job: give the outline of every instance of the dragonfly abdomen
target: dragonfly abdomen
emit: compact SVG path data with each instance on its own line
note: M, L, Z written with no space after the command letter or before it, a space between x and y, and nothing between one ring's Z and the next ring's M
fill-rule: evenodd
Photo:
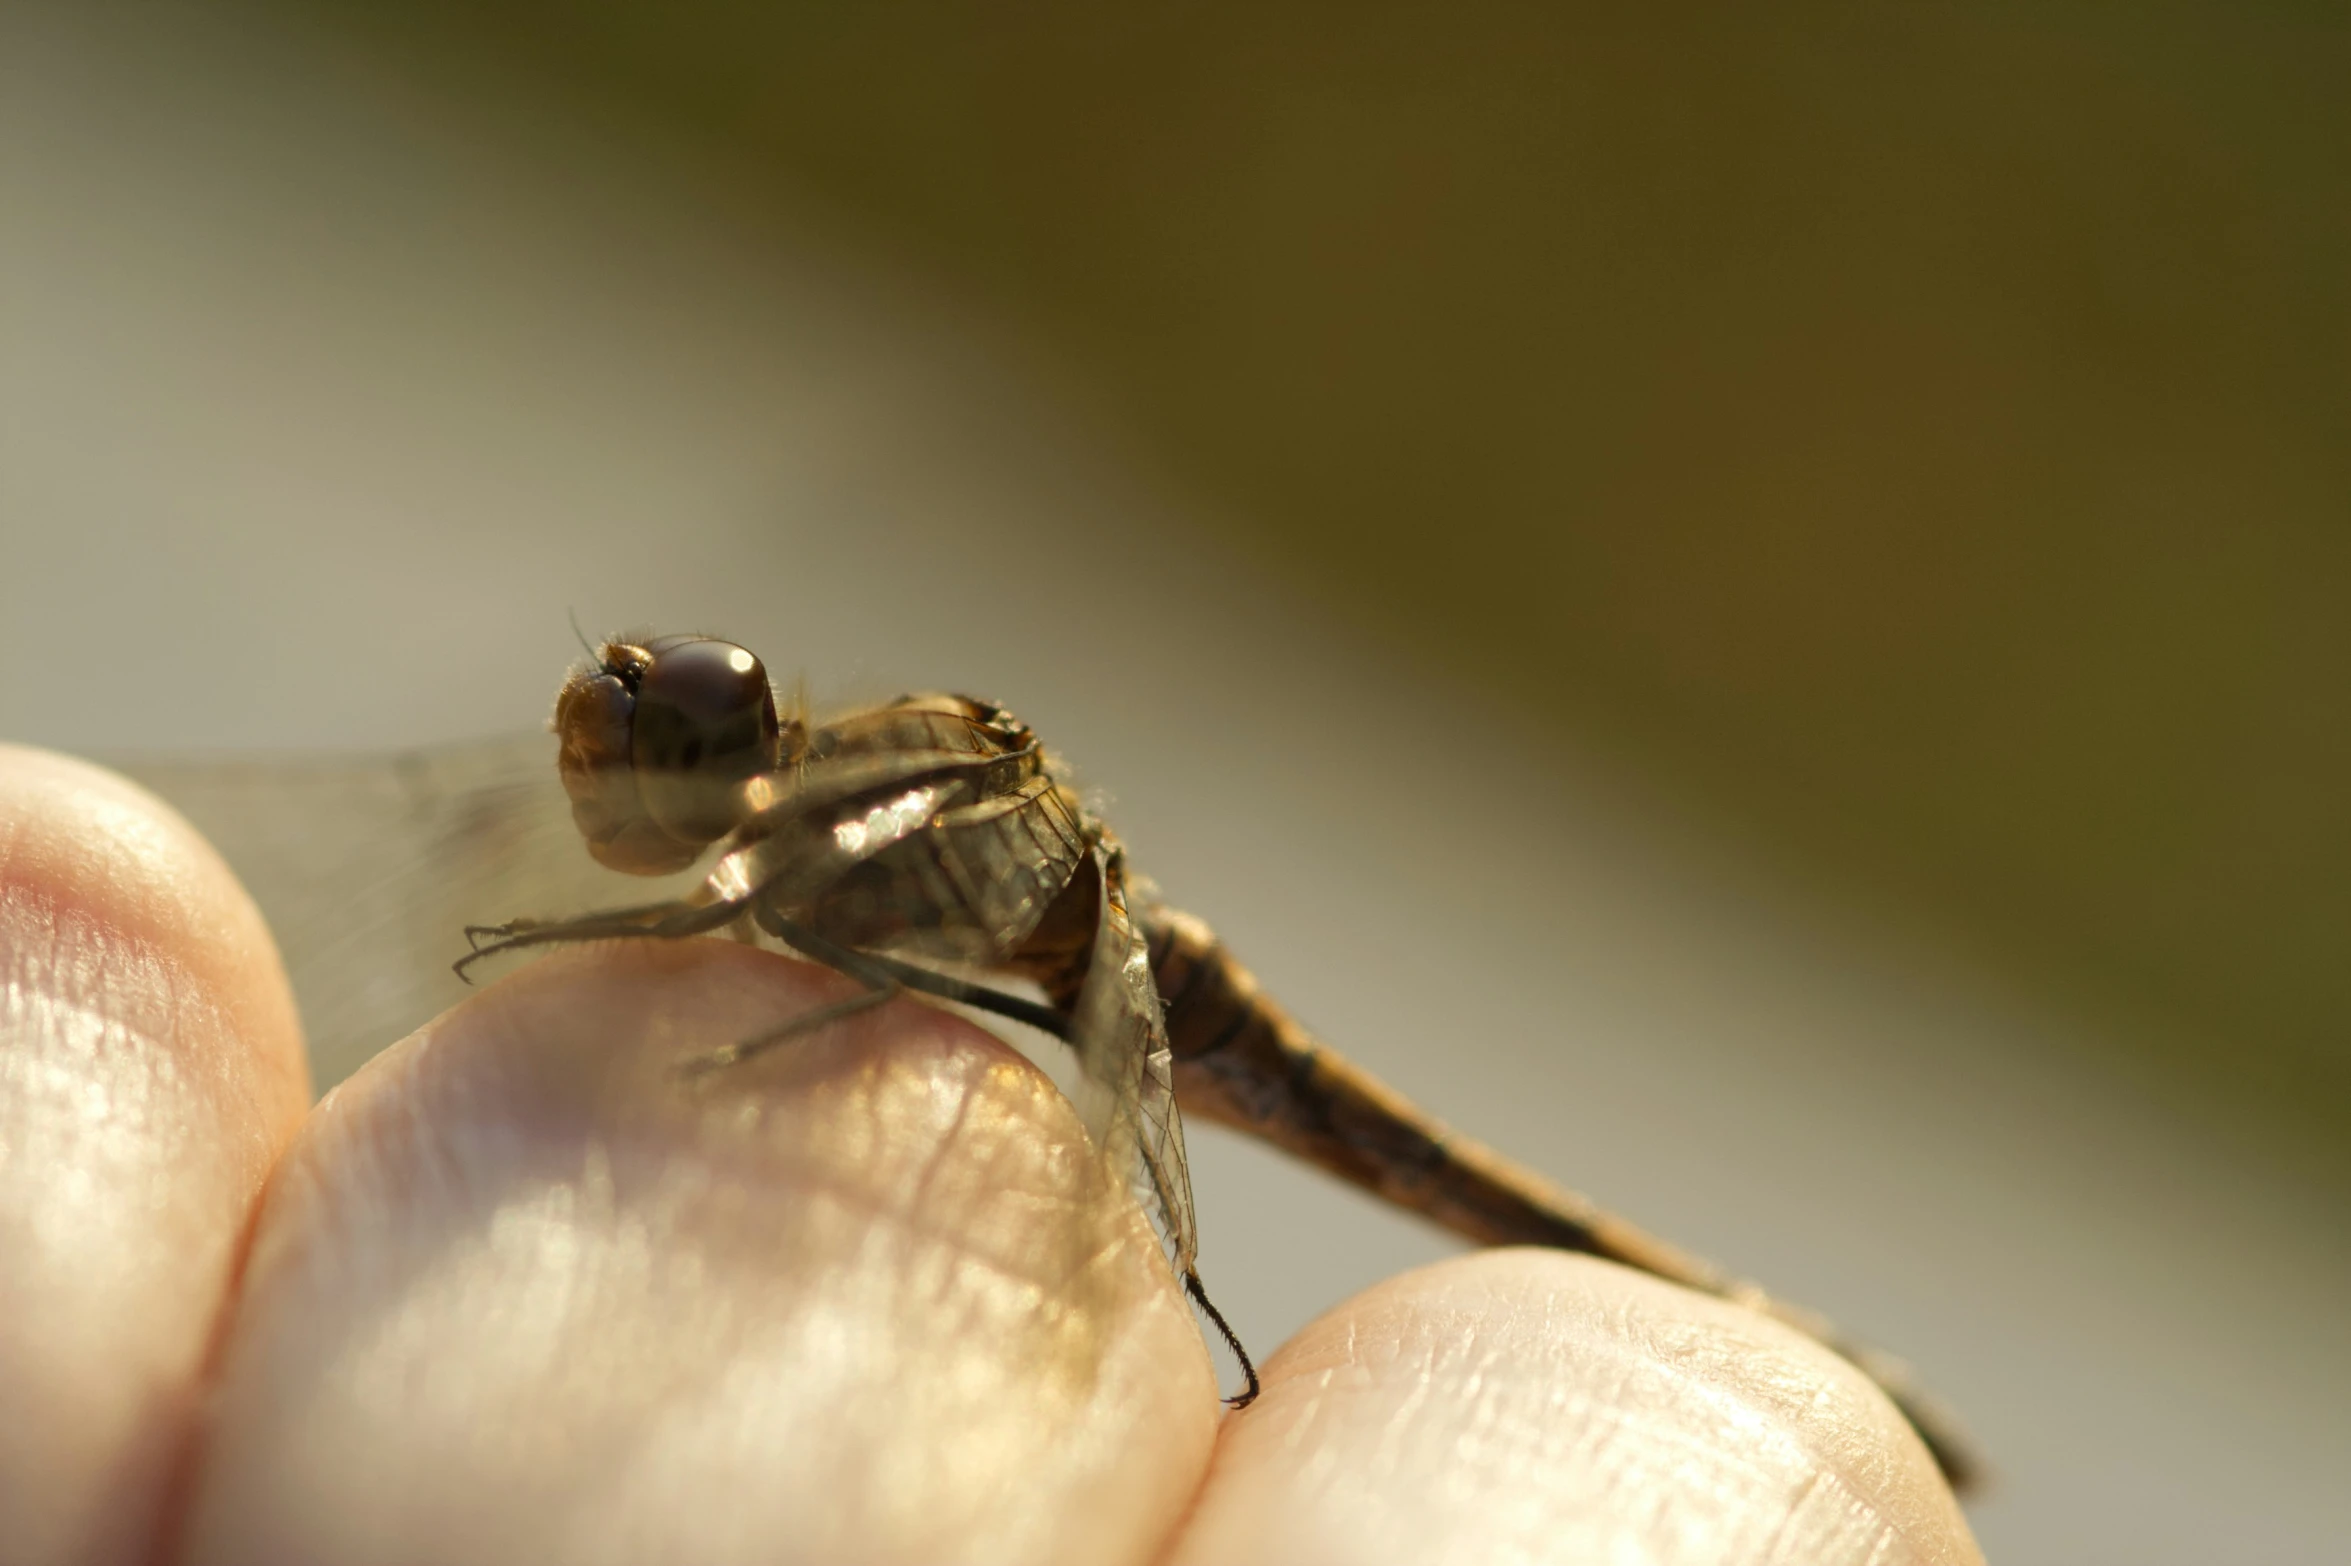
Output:
M1816 1338L1878 1382L1916 1429L1956 1490L1981 1472L1971 1444L1948 1413L1918 1387L1904 1364L1851 1339L1829 1322L1605 1212L1586 1198L1450 1129L1320 1042L1263 991L1202 920L1156 906L1140 915L1163 1004L1178 1102L1183 1114L1232 1125L1420 1214L1477 1244L1535 1245L1593 1254L1756 1309Z
M1729 1293L1733 1282L1710 1265L1610 1218L1588 1200L1456 1133L1321 1042L1268 996L1201 920L1174 910L1154 907L1143 916L1163 1005L1182 1111L1244 1129L1340 1176L1378 1192L1481 1244L1533 1244L1604 1255L1712 1292Z

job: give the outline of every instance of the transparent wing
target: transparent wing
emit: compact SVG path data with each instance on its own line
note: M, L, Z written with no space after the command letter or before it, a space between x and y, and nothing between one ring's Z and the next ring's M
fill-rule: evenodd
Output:
M315 1081L323 1092L370 1057L470 993L449 967L465 950L461 932L468 923L495 923L521 915L558 916L623 901L652 901L692 887L693 873L653 880L617 875L592 861L574 827L554 762L555 740L544 734L398 753L257 759L104 758L170 802L212 841L253 894L278 940L303 1015Z
M1171 1056L1147 945L1128 912L1122 854L1112 845L1098 842L1091 851L1102 894L1091 962L1076 1005L1072 1041L1085 1077L1077 1100L1089 1132L1114 1167L1127 1170L1138 1200L1157 1225L1179 1276L1194 1271L1198 1240L1181 1121L1174 1096Z

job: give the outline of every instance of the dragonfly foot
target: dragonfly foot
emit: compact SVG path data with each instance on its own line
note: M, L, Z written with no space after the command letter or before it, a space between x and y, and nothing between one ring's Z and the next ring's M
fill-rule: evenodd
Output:
M1246 1385L1240 1393L1223 1400L1228 1407L1238 1411L1253 1403L1261 1392L1260 1379L1252 1360L1233 1329L1209 1297L1196 1268L1182 1274L1186 1292L1211 1321L1238 1362L1246 1380Z
M473 951L481 951L484 940L501 941L545 926L547 921L528 919L516 919L495 925L471 924L464 927L463 933Z

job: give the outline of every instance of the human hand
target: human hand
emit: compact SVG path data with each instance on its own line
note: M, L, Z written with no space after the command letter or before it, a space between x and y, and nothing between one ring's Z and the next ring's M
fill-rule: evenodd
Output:
M841 993L835 975L725 942L601 946L533 964L394 1047L311 1111L298 1029L272 946L241 889L186 827L120 780L61 758L0 749L0 1476L0 1562L633 1562L637 1561L1010 1562L1979 1561L1957 1509L1902 1419L1858 1373L1808 1340L1750 1313L1587 1258L1516 1250L1468 1256L1397 1278L1335 1308L1267 1361L1261 1401L1221 1423L1208 1356L1144 1220L1101 1170L1063 1098L1016 1054L954 1016L902 1001L727 1073L681 1083L672 1063Z

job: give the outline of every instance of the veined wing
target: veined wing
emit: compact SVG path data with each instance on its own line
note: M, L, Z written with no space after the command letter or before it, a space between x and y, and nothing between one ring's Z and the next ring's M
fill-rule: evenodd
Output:
M991 767L1004 759L945 749L923 748L878 754L848 756L785 769L752 784L751 804L758 813L781 821L805 817L853 799L945 775L969 774L976 782Z
M801 909L851 872L928 829L938 816L970 792L968 779L952 775L903 784L895 782L866 794L830 799L824 809L754 823L745 829L750 841L726 853L709 873L706 896L737 902L761 893L781 908Z
M818 924L850 944L981 969L999 966L1025 942L1045 913L1086 865L1089 847L1074 804L1049 778L1039 774L1009 791L943 808L925 828L861 873L842 876L823 895Z
M1102 891L1091 962L1075 1008L1071 1041L1084 1073L1078 1105L1098 1148L1131 1178L1137 1199L1160 1229L1178 1275L1188 1276L1196 1270L1197 1234L1182 1126L1174 1095L1172 1061L1148 946L1128 911L1122 852L1106 841L1093 846L1093 870Z
M450 971L466 924L503 921L522 913L560 916L619 901L673 896L694 884L692 873L650 881L609 872L588 857L559 782L551 736L536 735L395 753L250 758L109 757L110 764L174 804L220 851L259 903L284 957L305 1024L314 1079L323 1090L470 992Z

